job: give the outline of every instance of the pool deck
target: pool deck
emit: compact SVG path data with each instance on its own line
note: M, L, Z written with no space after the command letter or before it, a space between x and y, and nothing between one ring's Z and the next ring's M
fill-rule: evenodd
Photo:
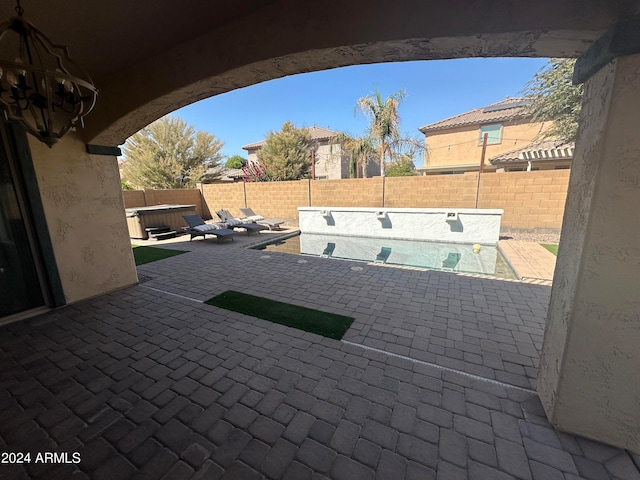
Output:
M183 238L141 244L189 252L138 267L142 284L0 328L0 450L15 452L79 452L80 464L0 465L0 478L93 479L310 479L575 480L583 478L640 479L638 455L554 430L547 421L534 388L550 290L549 285L306 257L240 248L277 234L267 231L253 236L239 235L234 242ZM201 303L228 288L353 317L355 321L341 342Z
M537 243L512 240L502 240L497 243L499 247L518 277L524 281L534 281L538 280L552 282L556 263L556 256Z

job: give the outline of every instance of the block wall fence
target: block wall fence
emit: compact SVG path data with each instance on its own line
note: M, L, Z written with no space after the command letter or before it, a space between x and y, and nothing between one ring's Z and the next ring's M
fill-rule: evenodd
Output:
M205 218L211 218L215 211L222 208L229 209L233 214L240 216L239 208L247 206L264 217L277 217L297 222L299 206L434 208L475 208L478 177L477 172L460 175L399 177L309 181L305 180L280 182L220 184L203 184L200 189L123 191L125 208L166 204L194 204L198 213ZM534 231L557 231L561 229L570 171L566 169L528 172L489 173L481 175L478 199L478 208L503 208L502 227L508 229Z

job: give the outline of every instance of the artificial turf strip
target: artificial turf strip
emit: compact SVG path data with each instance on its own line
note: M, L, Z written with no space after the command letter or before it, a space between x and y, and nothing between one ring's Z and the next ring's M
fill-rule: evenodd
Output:
M132 245L135 262L136 265L140 265L175 256L183 253L187 253L187 251L173 250L152 247Z
M559 245L557 244L542 244L540 245L549 251L553 254L557 256L558 248Z
M340 340L355 319L351 317L329 313L285 303L234 291L227 291L204 302L205 303L256 317L276 323L334 339Z

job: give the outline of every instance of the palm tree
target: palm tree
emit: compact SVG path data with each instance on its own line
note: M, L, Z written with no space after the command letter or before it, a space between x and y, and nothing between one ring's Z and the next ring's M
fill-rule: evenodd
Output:
M341 154L349 155L349 170L351 178L358 178L358 169L362 168L364 178L366 175L366 166L372 157L373 159L377 154L373 139L369 137L353 137L345 133L340 133L330 142L341 145Z
M358 106L370 123L368 129L368 136L375 140L377 153L380 164L381 176L385 177L385 160L387 157L391 160L393 158L392 145L401 139L399 128L400 119L397 110L400 103L406 96L403 88L383 101L380 92L376 91L374 95L363 97L358 100L356 106L357 112Z

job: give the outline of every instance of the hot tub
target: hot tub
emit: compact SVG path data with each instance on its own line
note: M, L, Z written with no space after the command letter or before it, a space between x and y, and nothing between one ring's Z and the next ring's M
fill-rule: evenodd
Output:
M130 238L139 239L147 239L148 235L145 229L153 227L169 226L171 230L178 231L187 226L181 215L196 214L195 205L156 205L152 206L131 208L125 209L128 229L130 234Z

